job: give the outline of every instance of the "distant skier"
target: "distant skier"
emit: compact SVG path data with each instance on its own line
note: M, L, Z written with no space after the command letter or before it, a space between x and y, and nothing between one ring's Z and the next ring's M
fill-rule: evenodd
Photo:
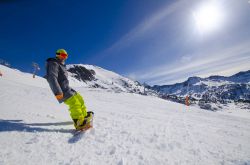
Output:
M48 58L46 61L46 76L45 76L48 82L50 87L59 103L65 102L64 103L69 106L70 115L74 123L76 130L82 130L87 128L90 127L91 122L93 119L93 112L87 112L87 110L83 100L82 96L69 86L68 75L65 64L64 65L66 58L67 60L68 56L67 52L63 49L60 49L56 51L56 57L54 58Z

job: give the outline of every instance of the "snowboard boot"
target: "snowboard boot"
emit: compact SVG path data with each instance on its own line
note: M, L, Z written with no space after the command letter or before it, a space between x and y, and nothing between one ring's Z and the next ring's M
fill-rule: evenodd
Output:
M77 129L75 130L85 130L92 127L93 125L93 117L94 113L90 111L88 113L87 111L87 116L83 117L81 117L78 119L73 119L75 128Z

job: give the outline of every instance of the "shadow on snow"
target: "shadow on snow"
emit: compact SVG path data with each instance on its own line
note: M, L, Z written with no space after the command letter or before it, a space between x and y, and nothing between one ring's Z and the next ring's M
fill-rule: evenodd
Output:
M69 133L73 135L68 141L68 143L72 144L77 142L83 137L84 137L85 132L80 131L76 131L73 129L50 129L38 127L36 126L58 126L69 125L73 125L73 122L70 121L66 122L48 123L24 123L23 120L4 120L0 119L0 133L3 132L17 131L20 132L29 132L33 133L40 132L44 132Z
M69 125L73 125L73 122L67 122L49 123L25 123L21 120L4 120L0 119L0 132L18 131L21 132L34 132L32 133L39 132L53 132L68 133L72 133L73 131L73 129L50 129L38 127L36 126L56 126Z

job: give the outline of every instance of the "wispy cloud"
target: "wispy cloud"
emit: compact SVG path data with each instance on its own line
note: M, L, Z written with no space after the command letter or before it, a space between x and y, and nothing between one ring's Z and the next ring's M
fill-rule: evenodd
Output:
M146 70L144 69L138 72L133 73L134 77L142 81L146 81L151 84L164 84L173 83L178 81L182 81L186 79L190 76L206 76L218 74L226 75L230 75L243 70L250 70L250 41L246 41L234 46L225 48L221 50L215 50L207 52L201 52L198 54L186 56L181 57L178 61L178 58L175 63L170 64L165 64L153 69Z
M100 53L105 57L109 55L110 52L113 52L111 53L118 51L122 49L126 49L127 47L132 45L132 44L140 39L144 36L149 34L149 31L155 28L163 20L170 15L178 10L187 3L185 0L180 0L176 1L170 5L167 6L147 19L140 23L130 31L112 45ZM97 58L101 58L100 56Z

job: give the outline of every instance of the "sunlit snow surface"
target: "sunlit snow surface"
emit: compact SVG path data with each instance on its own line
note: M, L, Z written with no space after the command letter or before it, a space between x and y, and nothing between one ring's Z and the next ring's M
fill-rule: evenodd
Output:
M0 78L0 164L24 164L29 165L38 164L66 164L94 164L98 165L107 164L121 165L142 164L150 165L154 164L197 165L235 164L240 165L250 164L250 112L233 108L229 111L212 112L202 110L195 107L189 107L150 96L143 96L135 94L123 93L114 93L96 89L84 88L76 88L84 97L88 109L95 112L94 128L85 133L73 136L73 126L68 113L67 108L64 104L58 104L54 98L45 80L38 77L33 79L31 75L0 66L0 70L4 76Z

